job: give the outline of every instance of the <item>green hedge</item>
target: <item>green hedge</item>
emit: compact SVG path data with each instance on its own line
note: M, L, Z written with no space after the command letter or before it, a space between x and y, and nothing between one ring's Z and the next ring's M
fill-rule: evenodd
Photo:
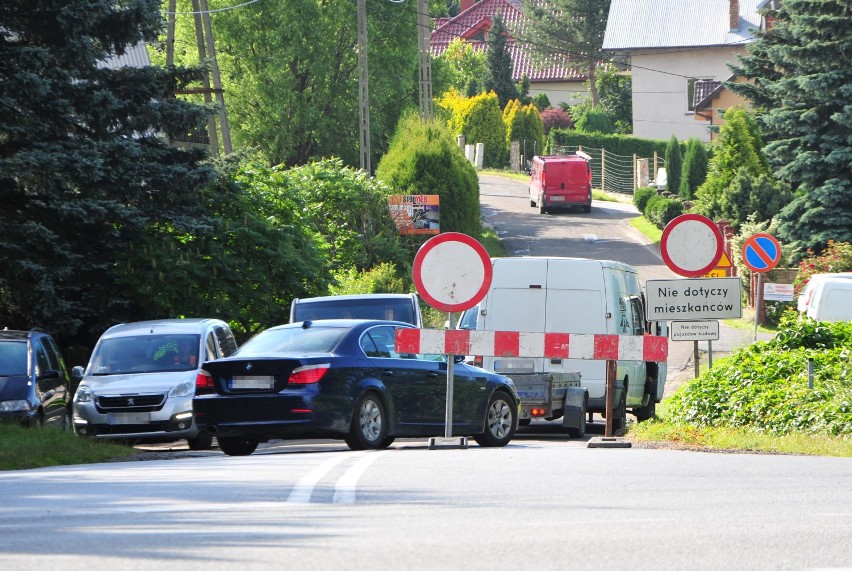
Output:
M647 203L652 197L658 195L655 187L642 187L636 189L633 195L633 203L639 212L644 213L646 208Z
M559 146L580 146L598 149L604 149L608 152L624 156L631 156L635 154L640 157L651 158L656 151L659 158L663 160L668 140L642 139L627 135L592 133L566 129L551 129L547 137L546 149L547 153L554 153Z
M678 198L669 198L659 195L654 195L648 200L644 211L644 216L662 230L670 221L684 212L683 204Z

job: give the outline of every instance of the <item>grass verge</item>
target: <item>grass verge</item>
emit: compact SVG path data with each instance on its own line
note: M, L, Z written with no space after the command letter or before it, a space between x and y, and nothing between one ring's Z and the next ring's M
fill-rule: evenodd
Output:
M138 453L134 448L117 444L101 442L77 436L71 432L51 427L39 429L33 428L24 428L14 424L0 424L0 470L14 470L38 468L50 466L80 464L105 462L128 458Z
M485 227L483 225L480 235L480 242L486 250L490 257L506 257L506 252L505 247L493 228Z
M643 216L638 216L630 219L630 224L655 243L659 244L661 239L662 231L655 225Z
M757 433L740 429L712 427L708 428L674 425L661 420L655 420L629 426L628 439L637 442L661 442L690 449L708 449L714 451L756 452L844 457L852 457L852 440L827 436L799 434L776 436Z

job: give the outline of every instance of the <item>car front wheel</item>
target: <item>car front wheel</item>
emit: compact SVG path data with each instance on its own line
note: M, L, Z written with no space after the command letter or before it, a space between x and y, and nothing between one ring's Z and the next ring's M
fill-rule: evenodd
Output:
M255 438L247 436L237 436L235 437L217 437L218 445L221 451L230 456L244 456L252 454L257 448L259 441Z
M517 406L513 403L512 399L502 392L496 392L490 399L486 415L485 431L481 434L474 436L474 440L481 446L488 447L499 447L506 446L514 435L517 425Z
M380 397L374 393L368 393L363 395L357 400L349 432L344 438L347 445L354 450L375 449L386 448L393 440L388 438L389 420L383 403Z

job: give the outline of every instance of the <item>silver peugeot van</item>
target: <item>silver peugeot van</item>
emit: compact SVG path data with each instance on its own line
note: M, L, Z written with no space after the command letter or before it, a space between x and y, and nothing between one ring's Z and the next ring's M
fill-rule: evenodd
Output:
M196 378L203 363L230 355L237 349L237 343L227 323L217 319L192 318L137 322L115 325L103 333L95 347L87 367L77 366L72 369L72 378L79 383L73 402L73 428L78 435L96 438L136 442L169 442L186 439L191 450L209 449L212 443L212 436L198 431L193 416L192 407Z

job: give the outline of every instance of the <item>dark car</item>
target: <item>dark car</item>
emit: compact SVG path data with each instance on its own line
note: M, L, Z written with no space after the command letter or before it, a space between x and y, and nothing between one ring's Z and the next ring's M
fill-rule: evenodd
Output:
M229 358L205 363L197 382L193 408L198 427L216 435L220 449L228 455L250 455L260 443L273 439L312 438L342 438L352 450L387 448L397 437L444 436L448 362L440 355L400 354L395 351L395 330L413 327L408 323L373 320L322 320L277 326L256 335ZM512 439L518 423L518 397L511 379L459 362L454 365L453 436L470 436L482 446L504 446Z
M39 426L50 425L66 428L69 422L70 404L72 397L68 373L61 353L52 337L48 334L39 330L23 331L1 330L0 335L0 420L18 422L25 426Z

